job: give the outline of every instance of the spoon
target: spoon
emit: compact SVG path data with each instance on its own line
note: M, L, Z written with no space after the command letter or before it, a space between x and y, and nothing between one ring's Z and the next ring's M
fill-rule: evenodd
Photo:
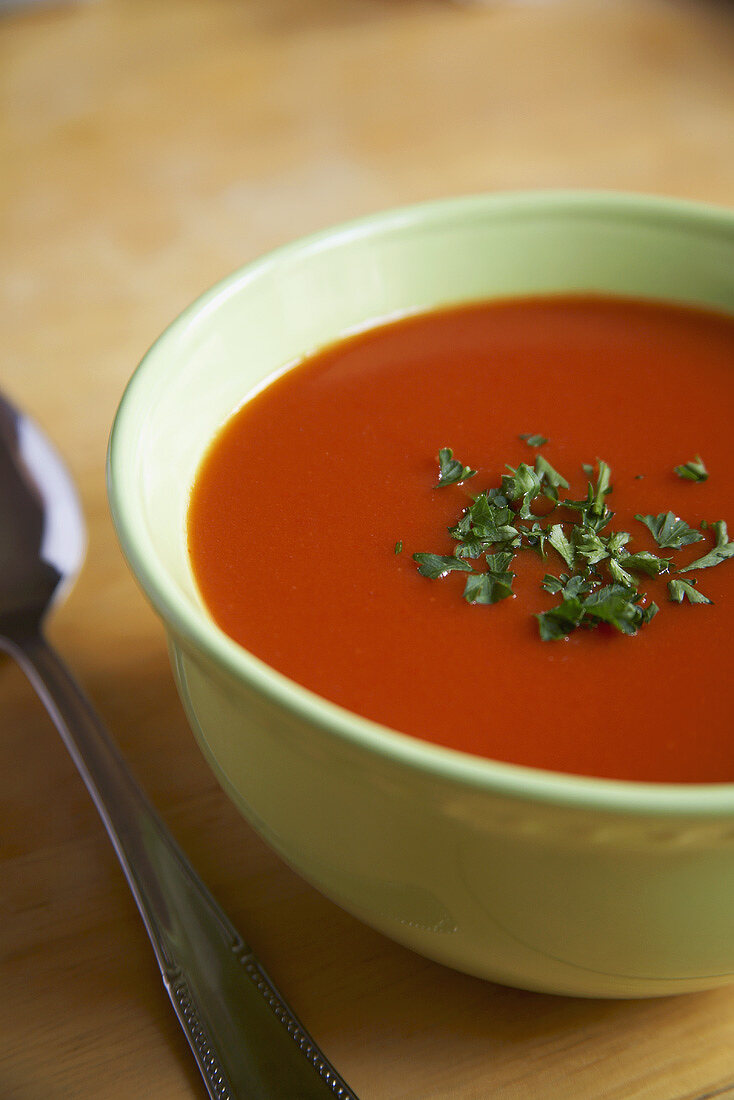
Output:
M36 425L0 396L0 646L18 662L46 707L76 765L107 830L147 930L172 1004L190 1045L212 1100L323 1100L327 1097L358 1100L318 1047L194 871L128 769L116 745L62 661L42 635L46 613L70 585L81 565L85 546L85 527L75 488L58 454Z

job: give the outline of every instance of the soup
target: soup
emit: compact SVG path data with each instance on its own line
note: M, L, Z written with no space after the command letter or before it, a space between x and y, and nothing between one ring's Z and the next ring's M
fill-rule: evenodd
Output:
M202 598L218 625L241 645L293 680L352 711L411 736L501 761L598 777L678 783L734 781L734 694L729 687L731 623L734 615L734 564L723 550L715 565L679 572L729 543L726 529L713 523L734 519L734 482L730 474L734 387L734 318L667 304L598 297L558 296L481 303L412 316L368 330L309 356L249 399L214 439L195 480L188 517L189 555ZM511 590L491 604L465 599L467 576L487 570L485 554L434 580L418 571L424 553L455 559L457 524L480 495L511 488L518 471L544 469L542 462L569 483L528 498L521 521L522 496L509 502L513 524L546 532L510 557ZM599 533L607 549L612 531L629 535L613 565L662 559L660 574L637 569L633 578L640 613L628 631L591 615L544 641L544 615L565 602L562 580L574 571L597 593L619 583L609 554L599 562L577 554L575 571L546 536L555 525L572 540L584 498L615 514ZM437 456L448 447L473 473L440 483ZM660 528L669 512L691 539L672 550Z

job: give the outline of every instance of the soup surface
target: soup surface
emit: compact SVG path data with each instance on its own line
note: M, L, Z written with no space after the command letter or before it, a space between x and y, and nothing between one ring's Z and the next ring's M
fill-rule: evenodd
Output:
M666 586L671 575L638 578L640 588L660 606L657 616L629 637L607 624L553 641L541 641L536 616L560 602L540 586L545 574L560 575L567 566L552 547L515 554L513 596L489 606L463 600L466 572L431 580L419 574L413 552L451 555L457 546L447 531L479 492L498 485L507 465L533 464L539 452L570 484L560 497L584 498L589 477L582 464L609 463L613 491L605 500L615 515L610 528L632 533L627 549L673 557L673 570L702 557L715 545L711 528L702 528L703 540L671 554L634 515L673 512L693 527L719 520L734 522L734 318L675 306L610 298L564 296L486 303L414 316L362 333L308 358L247 401L216 437L200 468L191 498L188 531L190 557L200 592L214 620L235 640L288 677L353 711L415 737L503 761L599 777L678 782L734 781L734 695L731 666L734 613L734 559L687 575L713 604L671 603ZM469 480L436 488L438 450L445 446L478 473ZM673 468L700 454L710 476L701 482L682 479ZM573 521L572 511L560 507L542 523ZM540 449L519 437L528 432L548 438ZM549 501L538 497L532 512L548 512Z

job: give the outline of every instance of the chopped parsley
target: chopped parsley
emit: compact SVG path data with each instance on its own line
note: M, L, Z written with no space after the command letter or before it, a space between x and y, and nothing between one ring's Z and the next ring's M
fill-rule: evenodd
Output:
M710 568L729 558L734 556L734 543L729 541L728 537L727 524L723 521L717 521L711 524L715 535L715 545L709 553L691 563L679 572L688 572L695 569Z
M704 537L700 532L693 529L670 511L655 516L636 514L635 518L647 526L660 548L680 549L684 546L694 542L701 541Z
M695 579L691 581L676 579L671 579L668 583L668 591L670 600L677 603L681 603L685 598L692 603L701 603L710 604L713 602L694 587L696 583Z
M439 476L434 488L442 487L461 482L474 476L476 472L453 458L453 451L449 447L440 448L438 457L439 465Z
M675 467L675 471L678 476L684 479L696 482L702 482L707 480L709 475L704 463L699 454L694 459Z
M572 570L575 564L576 552L574 547L565 534L561 524L554 524L549 527L547 537L549 542L561 557L567 566Z
M558 501L558 488L569 489L569 484L551 465L540 453L536 458L535 463L535 471L540 480L543 494L550 499L554 501Z
M516 469L510 466L506 467L511 473L502 477L501 493L511 502L520 501L520 506L517 514L520 519L527 519L531 517L530 504L539 494L541 490L541 479L534 469L523 462Z
M569 490L569 482L539 453L533 465L507 466L499 486L477 493L447 532L456 545L451 556L424 552L412 554L421 575L434 581L454 572L466 573L463 596L468 604L490 605L515 596L513 563L516 553L530 548L545 559L551 550L564 569L560 574L546 573L541 588L560 600L555 606L535 616L542 641L562 640L577 630L606 624L631 637L652 620L660 609L640 588L640 577L652 578L673 572L680 574L715 566L734 556L734 546L724 520L700 525L714 534L714 545L706 554L682 568L673 569L673 556L627 548L633 538L632 532L610 529L614 516L607 503L613 488L610 466L604 460L582 466L587 478L586 496L579 499L559 499L559 489ZM677 552L706 536L670 511L658 514L637 514L635 518L649 530L659 549ZM438 453L439 473L435 488L460 483L477 473L454 458L451 448L444 447ZM711 600L698 590L696 578L670 577L667 586L670 603L712 604ZM676 470L680 477L701 482L709 476L699 455ZM520 435L527 444L538 449L548 441L541 435ZM532 507L539 498L549 500L537 515ZM402 552L403 542L395 543L395 554Z
M565 599L573 598L591 591L593 586L579 574L570 575L562 572L559 577L548 574L544 577L541 587L552 594L562 593Z
M467 579L464 590L463 596L469 603L492 604L513 595L512 586L514 574L506 570L513 557L512 553L505 552L492 555L488 553L486 560L488 568L486 572L476 573L472 572Z
M540 637L544 641L558 640L566 637L579 626L584 616L583 604L577 597L571 596L564 599L560 604L548 611L537 615Z
M524 434L520 434L519 438L524 441L530 446L536 448L542 447L550 441L540 434L530 434L526 433Z
M418 563L418 572L430 579L436 579L444 577L452 571L471 571L472 567L462 559L451 556L442 556L430 553L415 553L412 558Z

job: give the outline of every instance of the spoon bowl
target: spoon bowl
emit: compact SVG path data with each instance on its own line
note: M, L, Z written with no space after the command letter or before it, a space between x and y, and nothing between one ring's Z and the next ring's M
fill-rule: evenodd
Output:
M16 409L0 394L0 514L2 525L0 544L0 621L23 613L39 622L52 603L61 598L75 578L83 562L86 543L86 531L82 510L74 484L59 454L34 422Z

